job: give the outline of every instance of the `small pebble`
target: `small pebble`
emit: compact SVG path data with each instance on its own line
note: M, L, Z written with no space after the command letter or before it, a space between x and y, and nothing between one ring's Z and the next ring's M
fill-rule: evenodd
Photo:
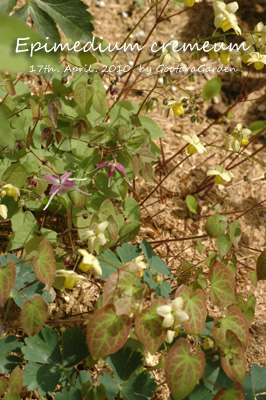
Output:
M128 60L128 65L131 66L135 65L134 64L134 62L130 60L129 62Z
M128 18L129 15L127 14L129 13L123 12L121 14L123 18L126 18L124 19Z
M101 8L105 8L105 2L103 1L97 1L96 4L97 7Z
M175 86L172 86L171 89L172 92L176 92L176 90L177 90Z
M158 84L163 84L164 82L162 77L159 77L158 80Z

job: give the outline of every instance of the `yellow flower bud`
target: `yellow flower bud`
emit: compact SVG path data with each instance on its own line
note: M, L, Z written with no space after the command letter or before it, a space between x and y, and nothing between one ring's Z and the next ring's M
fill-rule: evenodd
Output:
M214 60L219 58L218 52L213 51L215 50L212 50L208 51L209 58Z
M228 63L230 62L230 58L231 54L229 51L222 51L220 54L220 61L223 63Z
M216 175L214 179L214 182L217 184L221 184L222 186L225 182L225 181L221 176L217 175Z
M195 1L196 0L185 0L185 5L188 7L192 7L194 5Z
M190 155L197 153L197 151L196 147L191 144L190 143L187 147L187 153Z
M247 136L245 136L242 138L241 145L243 146L247 145L249 142L249 140Z
M175 103L172 107L174 115L178 116L182 114L184 114L185 111L184 110L182 103Z
M259 62L255 62L254 64L254 68L257 70L259 70L263 69L264 65L264 63L257 61Z
M75 277L67 276L65 277L65 281L64 285L66 289L73 289L73 287L74 287L77 280L77 278Z

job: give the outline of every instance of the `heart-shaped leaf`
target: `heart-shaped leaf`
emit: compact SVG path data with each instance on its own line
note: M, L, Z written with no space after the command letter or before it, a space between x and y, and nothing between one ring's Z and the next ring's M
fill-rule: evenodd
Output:
M126 342L129 334L131 325L129 315L116 315L115 307L111 304L109 304L104 307L95 313L89 323L87 330L87 336L88 346L92 356L94 359L103 358L118 351Z
M151 303L151 307L149 311L142 311L142 313L138 314L135 322L135 326L136 332L140 340L145 346L148 351L153 355L163 342L165 339L167 330L162 327L162 319L157 313L157 308L162 305L166 305L166 301L162 298L160 298L155 300Z
M22 371L18 365L12 373L9 382L9 392L12 393L20 393L22 389L23 383L23 378Z
M220 317L215 319L213 323L213 336L216 341L217 339L217 345L220 346L220 343L225 343L226 333L229 330L235 332L243 347L246 348L248 343L249 331L248 324L242 312L235 306L231 306L227 315L225 318Z
M199 379L203 376L205 365L205 357L202 351L196 354L192 355L190 345L184 338L179 338L169 352L166 361L165 375L168 386L173 396L174 400L182 400L191 392L196 385Z
M187 285L181 285L176 292L175 297L181 296L184 301L183 309L189 316L189 320L182 322L182 325L187 332L192 333L200 333L204 327L205 322L207 315L207 309L205 295L201 289L197 289L194 293Z
M221 235L225 232L227 225L227 218L224 216L217 214L216 214L212 216L206 221L205 228L205 229L208 235L213 238L219 237Z
M48 286L52 286L56 275L56 267L55 260L52 247L48 239L46 237L41 243L38 250L38 254L36 258L35 258L33 262L35 275L40 281L48 285Z
M222 345L221 362L222 368L229 378L238 383L243 384L245 377L246 368L245 351L240 341L235 333L231 330L227 330L225 340Z
M0 306L3 307L9 297L9 296L14 284L16 276L16 271L15 264L11 261L9 261L5 267L1 267L1 262L0 265Z
M75 206L79 209L77 210L82 210L85 206L87 202L88 196L84 194L77 191L77 190L73 190L68 192L68 195L70 199L74 206ZM80 189L85 192L87 192L86 186L84 185L82 185Z
M238 383L234 383L233 387L229 390L225 387L222 388L217 392L213 398L213 400L245 400L245 393L242 386Z
M266 278L266 251L265 251L261 253L257 261L257 267L256 269L257 273L257 280L265 280Z
M130 263L125 265L118 270L112 273L106 282L103 294L103 305L114 304L116 309L117 315L128 314L131 312L131 308L135 303L143 298L144 293L146 289L144 285L138 286L134 286L136 282L138 282L140 278L140 272L138 266L134 263Z
M26 300L24 303L21 314L22 327L25 333L29 335L33 335L39 332L42 327L47 319L48 306L47 304L40 295L36 295L33 300L34 301Z
M233 276L228 267L219 261L215 261L210 268L209 274L209 278L211 283L211 290L210 295L213 302L216 305L223 307L229 306L235 302L235 280Z

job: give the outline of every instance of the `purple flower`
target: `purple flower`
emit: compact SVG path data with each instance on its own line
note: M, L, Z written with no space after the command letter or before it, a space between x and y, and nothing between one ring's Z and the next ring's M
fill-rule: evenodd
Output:
M106 161L96 165L97 169L102 167L107 166L108 168L108 187L110 187L110 182L111 178L115 171L115 170L119 170L120 171L124 174L126 179L129 184L130 185L131 185L127 177L127 174L125 169L123 165L115 161Z
M84 194L89 195L89 194L79 189L76 184L71 181L82 181L88 179L86 178L78 179L74 178L70 178L72 172L67 172L59 177L49 174L45 174L43 175L48 183L51 183L52 185L49 193L51 196L47 204L44 209L45 210L47 209L52 200L55 195L59 193L63 195L67 193L68 189L73 189L79 192Z

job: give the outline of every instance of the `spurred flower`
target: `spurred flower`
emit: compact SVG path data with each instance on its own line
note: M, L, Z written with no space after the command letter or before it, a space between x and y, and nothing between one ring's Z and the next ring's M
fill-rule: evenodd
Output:
M129 184L130 185L131 185L127 177L127 173L126 170L123 165L119 163L116 161L106 161L96 165L97 168L95 169L98 169L102 167L108 167L108 187L110 187L110 184L111 178L116 170L118 170L122 172L125 176L126 179Z
M223 185L227 182L229 182L234 178L234 174L231 172L227 170L226 170L223 166L217 165L213 168L215 169L209 170L207 172L207 176L210 176L215 175L214 182L218 184Z
M83 256L83 260L81 261L79 265L79 269L84 272L86 272L90 270L90 269L94 269L97 273L97 274L101 276L102 275L102 271L101 267L97 258L91 254L89 254L86 250L82 249L79 249L78 252Z
M187 135L183 135L182 137L185 141L189 143L189 144L187 147L187 153L190 154L198 153L202 154L205 152L207 152L206 148L201 144L199 137L195 134L193 134L192 137L191 137Z
M83 241L88 240L88 247L91 253L92 252L93 252L98 245L104 246L105 245L107 241L105 237L104 232L106 229L108 225L108 221L104 221L96 226L96 228L89 230L84 231L82 230L79 235L81 240Z
M67 289L73 289L73 288L75 285L76 281L80 280L81 281L86 281L86 278L83 276L78 274L73 271L71 271L63 269L60 269L56 271L56 277L63 278L65 278L64 287Z
M5 184L2 188L0 192L0 196L3 197L7 195L7 196L15 198L14 199L14 201L17 201L19 196L20 196L20 190L16 187L11 184Z
M183 310L182 311L183 303L183 299L182 297L178 297L174 299L174 300L171 304L163 305L158 307L157 310L157 314L163 317L164 319L162 325L165 328L169 328L174 327L174 329L178 327L179 326L181 322L186 321L190 318L189 317L187 313Z
M237 36L241 34L241 30L238 25L237 18L235 14L239 7L237 1L227 4L220 0L218 0L213 2L213 7L215 15L214 24L216 28L217 28L221 27L224 32L225 32L232 28L236 32Z
M52 185L49 193L51 196L49 200L44 209L45 210L47 209L55 195L59 193L60 194L66 194L69 189L72 189L77 191L86 195L90 195L90 194L83 191L76 187L78 186L72 181L83 181L87 179L87 178L78 179L76 178L70 178L72 172L67 172L59 177L50 174L46 174L42 175L45 177L46 182L51 183Z
M251 52L247 60L247 65L249 65L254 64L254 68L257 70L259 70L263 69L266 64L266 55L263 55L258 52Z

